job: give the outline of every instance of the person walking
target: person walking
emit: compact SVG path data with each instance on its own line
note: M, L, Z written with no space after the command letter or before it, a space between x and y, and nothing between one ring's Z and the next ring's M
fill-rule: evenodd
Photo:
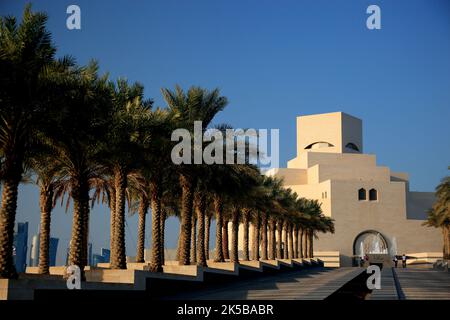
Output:
M394 261L395 267L396 269L398 265L398 261L397 256L394 256L393 263Z
M360 257L360 267L364 267L364 265L365 261L363 257Z
M406 261L407 259L405 254L403 254L402 257L402 267L405 268L406 268Z

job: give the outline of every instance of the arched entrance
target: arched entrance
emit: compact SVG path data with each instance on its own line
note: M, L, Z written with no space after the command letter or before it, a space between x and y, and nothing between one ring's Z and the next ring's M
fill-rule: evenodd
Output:
M389 252L388 243L385 238L380 232L373 230L368 230L358 234L354 241L353 246L353 252L354 256L364 257L367 254L388 254Z

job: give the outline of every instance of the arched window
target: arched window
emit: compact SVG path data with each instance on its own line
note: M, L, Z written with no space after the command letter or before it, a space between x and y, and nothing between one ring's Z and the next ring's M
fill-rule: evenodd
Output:
M363 188L362 188L358 190L358 200L365 200L367 199L366 194L366 190Z
M310 144L304 148L307 149L315 149L329 147L334 147L334 145L330 143L322 141L321 141Z
M375 189L370 189L369 192L369 200L372 201L376 201L378 199L377 190Z
M359 148L353 143L349 142L351 143L347 143L345 147L352 150L359 152L360 152Z

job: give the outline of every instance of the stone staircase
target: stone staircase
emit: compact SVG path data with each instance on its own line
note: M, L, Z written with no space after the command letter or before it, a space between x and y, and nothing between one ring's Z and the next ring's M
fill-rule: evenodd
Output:
M179 266L177 261L167 261L161 273L149 272L149 263L127 263L127 269L121 270L115 270L109 269L109 264L100 264L96 267L85 267L86 281L81 283L82 290L109 291L125 290L144 291L152 296L196 288L203 288L213 284L228 282L283 272L323 266L323 262L317 259L302 259L286 260L245 261L239 261L241 263L208 261L208 267L204 268L196 265ZM40 295L48 295L53 293L66 294L68 290L64 278L65 266L50 267L50 276L37 275L37 268L28 268L26 273L20 274L19 279L0 279L0 300L28 300L33 299Z
M162 299L201 300L307 300L324 300L347 283L362 273L364 269L348 267L348 268L331 269L327 268L316 268L308 270L304 269L297 272L286 272L253 279L244 280L216 287L190 292L184 292L173 295L168 295Z

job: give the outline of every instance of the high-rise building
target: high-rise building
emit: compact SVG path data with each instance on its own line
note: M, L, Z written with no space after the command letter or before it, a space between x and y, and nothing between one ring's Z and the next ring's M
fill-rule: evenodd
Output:
M33 236L31 245L30 256L29 265L33 267L34 267L39 265L39 259L40 235L38 234ZM49 266L55 266L56 264L57 249L59 241L59 239L57 238L50 238L49 251Z
M103 262L110 262L110 249L102 248L101 249L101 257L102 255L105 261Z
M59 239L57 238L50 238L49 263L50 266L56 266L57 249L58 247Z
M24 272L26 268L27 247L28 239L28 221L23 223L16 223L14 229L13 257L15 266L17 272Z
M97 266L98 263L109 263L110 261L110 251L109 249L101 248L101 254L94 254L92 260L93 264L91 265L96 266Z
M39 235L35 235L32 237L30 253L29 265L30 267L34 267L39 265Z

